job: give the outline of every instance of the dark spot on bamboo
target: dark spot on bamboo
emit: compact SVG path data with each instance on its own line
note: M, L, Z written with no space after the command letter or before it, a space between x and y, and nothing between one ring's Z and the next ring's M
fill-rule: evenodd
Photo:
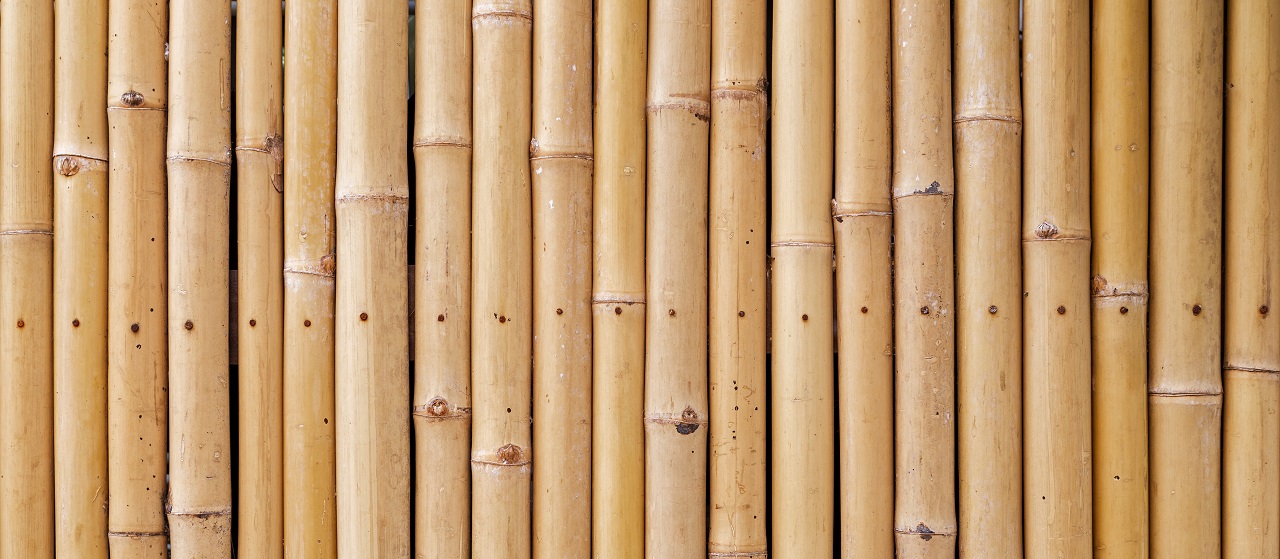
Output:
M497 319L499 323L503 323L507 322L507 318L505 316L501 316Z
M676 316L676 311L673 309L669 309L668 314L668 315L673 317Z
M1264 305L1259 308L1260 315L1261 314L1266 316L1269 312L1269 307L1265 305Z
M923 315L927 315L931 312L928 306L922 306L920 309L920 313Z
M328 424L329 422L329 418L325 417L327 418L323 418L323 422L324 424Z
M250 319L249 322L249 326L251 327L255 327L257 323L256 320L257 319Z
M440 322L444 322L445 320L445 315L443 314L439 314L437 317L437 321Z
M73 327L79 327L80 325L80 321L77 319L73 319L72 324Z
M361 312L363 313L360 313L359 317L361 321L367 321L368 319L368 314L365 312Z
M56 163L56 170L60 175L69 177L73 176L79 172L81 167L78 159L68 156L58 156Z
M140 329L140 325L137 323L133 323L130 327L131 332L137 333Z
M616 316L622 314L622 310L621 307L615 307L614 311Z
M184 328L187 330L191 330L194 328L194 324L191 320L187 320L184 324Z
M1043 222L1036 227L1035 234L1037 238L1046 239L1050 239L1056 237L1059 233L1059 229L1054 224L1047 222Z
M937 181L933 181L923 192L925 194L937 194L941 193L940 185Z
M739 317L745 317L745 312L743 311L739 311L738 314Z
M914 531L919 534L922 540L926 541L930 541L932 538L934 533L929 527L920 522Z
M512 411L512 409L508 407L506 410L507 413L511 413Z
M1119 480L1120 478L1120 476L1116 475L1118 476L1114 476L1112 477L1116 480Z
M992 305L988 308L988 312L991 314L997 314L998 310L998 306Z
M557 308L556 310L556 314L558 315L562 315L564 311L563 310L562 308Z
M304 327L310 327L312 324L312 322L308 319L306 320L304 320Z
M16 325L19 328L23 328L25 325L25 321L22 319L18 319Z
M1066 313L1067 309L1063 306L1058 306L1056 310L1058 314L1062 315Z
M132 91L125 92L121 97L121 102L128 107L137 107L143 104L144 100L144 96L139 92L131 90Z
M801 316L802 321L807 321L809 318L810 317L806 314L802 314L802 318Z
M686 435L694 433L699 427L698 419L698 414L691 406L687 406L682 412L680 422L676 424L676 429L679 434Z
M1192 307L1192 311L1193 315L1198 316L1202 313L1202 309L1201 305L1197 304Z
M864 314L868 313L869 311L868 307L863 306L863 307L860 308L860 312Z
M838 223L843 223L843 216L838 216L835 218Z
M1129 311L1130 310L1126 307L1122 307L1120 308L1120 312L1123 316L1123 314L1127 314Z
M511 444L506 444L499 448L496 455L503 464L515 464L521 461L523 455L523 451L519 446Z

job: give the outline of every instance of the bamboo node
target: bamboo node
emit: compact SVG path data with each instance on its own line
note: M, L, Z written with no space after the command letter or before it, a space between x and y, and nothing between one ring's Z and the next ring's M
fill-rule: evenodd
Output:
M1236 372L1256 373L1267 374L1280 374L1280 370L1263 368L1234 365L1227 363L1223 368L1224 371L1229 372L1235 371Z
M532 22L534 16L531 12L523 10L506 9L489 6L477 6L473 11L472 20L474 25L478 20L487 18L496 19L514 19Z
M1043 222L1035 227L1035 234L1037 238L1046 239L1050 239L1059 235L1059 229L1054 224L1047 222Z
M783 247L809 247L830 248L834 248L834 243L828 242L796 241L778 241L770 244L770 246L774 248Z
M128 107L137 107L142 105L144 101L144 97L141 93L131 90L121 95L121 102Z
M769 556L767 551L753 551L749 552L708 552L708 559L725 558L741 558L764 557Z
M78 159L68 156L58 156L55 164L56 170L60 175L69 177L73 176L79 172L81 167Z
M957 114L953 121L953 124L959 124L984 121L1006 122L1022 126L1022 120L1016 116L991 113L975 113L973 114Z
M438 421L443 420L466 419L471 416L471 409L463 407L452 407L444 397L436 396L425 405L415 407L413 410L413 415L429 420Z
M655 113L665 111L684 111L689 113L697 119L703 122L709 123L711 118L710 113L710 102L701 99L683 98L681 99L655 103L648 103L647 108L648 112Z
M17 236L26 235L52 235L53 231L50 229L16 229L12 230L0 231L0 235L13 235Z
M935 537L956 536L955 531L943 532L934 531L922 522L913 528L895 528L895 533L903 535L916 535L925 541L929 541Z

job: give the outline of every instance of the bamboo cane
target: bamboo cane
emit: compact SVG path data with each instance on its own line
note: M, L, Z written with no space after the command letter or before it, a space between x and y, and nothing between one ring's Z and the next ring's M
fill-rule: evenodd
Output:
M163 506L168 428L166 214L165 141L167 96L166 77L167 3L157 0L109 0L108 85L109 167L108 354L108 448L109 544L111 555L120 557L165 558L168 544Z
M340 0L338 6L338 121L336 210L338 230L336 316L336 417L339 556L382 559L407 557L410 548L409 405L407 242L408 177L405 142L408 137L405 95L407 88L407 18L403 3L394 0Z
M471 23L472 1L425 2L416 15L416 98L414 151L417 174L417 231L415 279L415 357L414 418L416 441L415 535L417 552L425 558L468 557L470 553L471 362L470 358L471 306Z
M593 558L636 559L644 555L644 472L643 383L645 312L645 105L647 30L647 0L627 0L596 5L594 148L597 162L593 188L593 288L592 536Z
M591 556L591 276L584 272L591 269L592 119L592 3L588 0L538 0L533 7L538 16L533 32L533 134L535 141L530 153L533 199L533 262L534 454L539 457L539 467L533 470L533 557L540 559L585 559Z
M1221 365L1221 301L1223 4L1222 0L1160 1L1152 5L1151 164L1151 297L1149 366L1151 555L1156 558L1220 556L1222 375Z
M768 552L766 514L767 449L766 334L766 170L768 100L766 70L768 5L765 0L712 1L711 146L710 156L709 301L710 449L708 557L765 557Z
M835 397L833 325L833 233L829 211L832 192L834 83L834 3L829 0L800 0L773 4L773 135L771 256L772 260L772 505L773 555L780 559L833 556L834 531Z
M284 294L283 413L284 425L283 516L285 557L291 559L333 559L337 557L336 520L334 352L335 257L334 190L336 154L337 44L337 0L295 3L285 14L284 203Z
M0 481L0 557L53 558L55 537L54 470L53 256L52 252L53 182L51 165L53 138L54 20L53 2L14 0L3 3L0 25L0 198L0 297L0 348L5 348L0 359Z
M106 96L107 1L101 0L60 0L55 3L55 125L53 143L54 219L59 225L53 239L53 284L62 288L53 301L54 461L56 548L65 556L89 559L107 559L107 492L99 490L107 485L107 180L108 168Z
M1021 139L1020 54L1017 2L966 0L955 3L954 58L954 128L956 180L956 323L959 538L960 554L1012 558L1022 556L1022 388L1021 205Z
M1138 0L1093 4L1093 44L1092 227L1096 233L1093 248L1093 424L1094 556L1098 559L1146 559L1148 551L1147 363L1146 359L1149 126L1148 99L1149 1Z

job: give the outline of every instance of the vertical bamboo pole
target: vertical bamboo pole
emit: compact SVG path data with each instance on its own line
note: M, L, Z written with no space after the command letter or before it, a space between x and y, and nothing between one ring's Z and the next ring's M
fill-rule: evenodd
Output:
M108 85L109 162L108 359L108 441L109 547L112 556L154 559L167 557L168 540L163 507L167 471L166 458L168 431L166 213L165 138L167 101L166 52L168 7L162 0L109 0Z
M1152 7L1151 144L1151 288L1149 370L1151 556L1156 557L1216 557L1220 556L1222 376L1221 350L1222 106L1224 1L1220 0L1157 0Z
M336 508L334 354L335 240L334 190L336 165L337 35L337 0L297 2L286 11L285 49L284 164L284 303L283 402L284 440L283 500L284 552L287 559L334 559L337 555Z
M53 3L46 0L8 0L0 10L0 110L0 228L0 372L0 486L0 557L53 558L55 537L54 488L53 237L53 173L50 165L53 144L54 16Z
M771 233L772 281L772 540L774 558L783 559L833 556L834 533L835 395L833 325L833 231L829 213L832 193L834 92L834 2L830 0L799 0L773 4L773 105Z
M710 438L708 557L766 557L768 552L766 489L767 475L766 308L766 213L768 88L767 83L767 2L763 0L712 1L711 108L709 180L709 348Z
M533 470L533 557L540 559L585 559L591 557L591 277L587 272L591 267L593 147L592 142L592 2L588 0L536 0L533 9L538 14L533 30L533 137L530 155L533 203L533 423L534 454L539 457L539 467Z
M954 127L956 186L956 323L959 540L960 554L1013 558L1022 556L1022 432L1021 161L1021 115L1018 3L1005 0L963 0L955 3L954 58Z
M53 284L63 289L53 301L54 461L56 548L65 556L89 559L106 559L108 555L107 534L107 439L107 178L108 170L106 98L107 1L103 0L60 0L55 3L55 123L53 143L54 219L59 225L53 239Z
M1092 255L1093 423L1094 558L1100 559L1146 559L1148 550L1147 355L1147 260L1149 136L1149 0L1132 0L1093 4L1093 37L1092 228L1096 232Z
M415 533L417 554L425 558L470 556L471 345L471 184L472 128L471 0L420 3L416 14L415 129L414 150L417 182L417 230L415 280L414 424L416 441Z
M1055 0L1024 4L1023 79L1024 119L1022 240L1023 244L1023 463L1024 553L1029 559L1089 556L1092 552L1090 320L1089 119L1089 2L1085 0Z
M593 191L593 288L592 540L594 558L638 559L644 552L644 473L643 382L645 313L645 196L647 36L647 0L620 0L596 5L594 149L596 160Z

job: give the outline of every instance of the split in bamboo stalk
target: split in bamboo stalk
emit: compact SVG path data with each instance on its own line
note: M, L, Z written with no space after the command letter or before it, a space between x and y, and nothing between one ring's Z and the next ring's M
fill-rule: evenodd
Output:
M107 443L107 182L108 166L106 98L107 1L103 0L60 0L55 3L55 123L53 143L54 219L59 225L53 237L53 285L58 286L53 313L54 461L56 548L65 556L87 559L106 559L108 555L107 534Z
M0 10L0 198L0 347L0 486L0 558L53 558L55 537L54 488L53 223L53 172L51 165L54 130L54 14L53 3L46 0L8 0Z
M1093 10L1093 86L1092 183L1093 272L1093 426L1094 556L1098 559L1146 559L1148 551L1147 352L1147 261L1149 137L1149 0L1094 3Z
M710 444L708 557L766 557L768 550L766 493L767 467L766 316L766 121L768 117L766 42L768 9L766 0L712 1L712 42L710 154L709 305Z
M534 9L538 16L533 29L533 143L529 157L532 171L533 251L533 442L539 465L533 472L533 557L539 559L586 559L591 557L591 279L592 191L592 2L588 0L535 0Z

